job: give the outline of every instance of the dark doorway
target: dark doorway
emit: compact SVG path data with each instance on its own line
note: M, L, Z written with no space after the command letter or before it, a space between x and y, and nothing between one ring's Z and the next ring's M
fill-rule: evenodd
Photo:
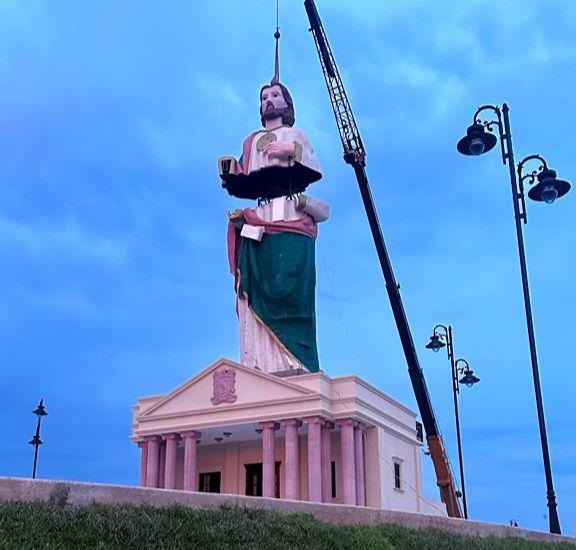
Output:
M246 490L245 494L248 496L262 496L262 463L255 463L251 464L245 464L246 474ZM280 499L280 466L281 462L275 462L275 497Z
M207 473L201 473L199 476L199 491L209 493L221 493L221 472L209 472Z

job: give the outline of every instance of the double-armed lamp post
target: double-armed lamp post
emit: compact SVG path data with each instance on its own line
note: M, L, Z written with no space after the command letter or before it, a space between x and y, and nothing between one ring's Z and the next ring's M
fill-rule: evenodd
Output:
M481 380L475 376L468 363L465 359L455 359L452 334L452 327L439 324L434 327L430 341L425 347L437 353L442 347L446 347L451 366L451 374L454 405L458 452L460 477L464 518L468 520L468 514L464 470L459 414L458 398L459 392L459 384L464 384L469 388Z
M502 161L508 167L512 193L523 293L533 378L546 483L550 532L561 534L552 476L543 406L535 337L522 228L522 223L527 224L525 196L525 184L529 186L528 197L533 200L550 204L570 191L570 184L566 181L558 179L555 171L549 168L544 158L539 155L531 155L526 157L515 167L509 116L509 107L505 102L501 108L493 105L485 105L478 108L473 117L473 124L468 127L466 136L459 141L457 147L458 151L464 155L477 156L490 151L498 143L498 138L493 132L496 127L500 141ZM525 171L526 164L535 160L540 164L534 171ZM480 118L482 113L490 113L490 117L487 121Z
M34 435L28 443L34 447L34 456L32 478L34 479L36 476L38 453L39 446L43 444L43 442L40 437L40 433L41 423L42 418L48 414L45 408L43 403L43 399L41 399L39 405L33 410L33 414L37 415L37 421L36 430Z

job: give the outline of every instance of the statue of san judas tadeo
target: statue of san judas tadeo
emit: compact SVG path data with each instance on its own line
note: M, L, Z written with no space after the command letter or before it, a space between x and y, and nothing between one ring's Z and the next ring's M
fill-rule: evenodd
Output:
M260 115L263 128L253 133L244 141L241 158L221 157L218 164L222 185L230 194L239 198L257 200L257 207L240 209L228 214L228 253L231 271L235 278L240 335L240 363L267 372L273 372L303 369L313 373L319 370L316 336L315 301L315 240L317 236L317 224L328 219L330 206L303 193L308 185L321 179L322 175L312 147L305 133L294 125L295 117L293 102L288 89L279 81L278 44L279 35L276 31L275 72L271 82L260 89Z

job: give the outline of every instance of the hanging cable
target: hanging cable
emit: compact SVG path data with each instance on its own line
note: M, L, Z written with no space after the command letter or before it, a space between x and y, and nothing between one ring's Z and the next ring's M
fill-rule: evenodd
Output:
M276 30L278 33L279 29L279 0L276 0Z

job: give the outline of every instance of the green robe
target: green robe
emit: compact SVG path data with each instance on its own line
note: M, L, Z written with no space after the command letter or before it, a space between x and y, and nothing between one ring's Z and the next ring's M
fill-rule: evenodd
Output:
M247 297L249 306L261 321L267 326L286 349L311 372L319 372L319 366L316 339L315 296L316 273L315 268L315 241L311 237L291 232L284 232L276 234L265 233L260 242L243 237L237 266L240 273L240 292Z

